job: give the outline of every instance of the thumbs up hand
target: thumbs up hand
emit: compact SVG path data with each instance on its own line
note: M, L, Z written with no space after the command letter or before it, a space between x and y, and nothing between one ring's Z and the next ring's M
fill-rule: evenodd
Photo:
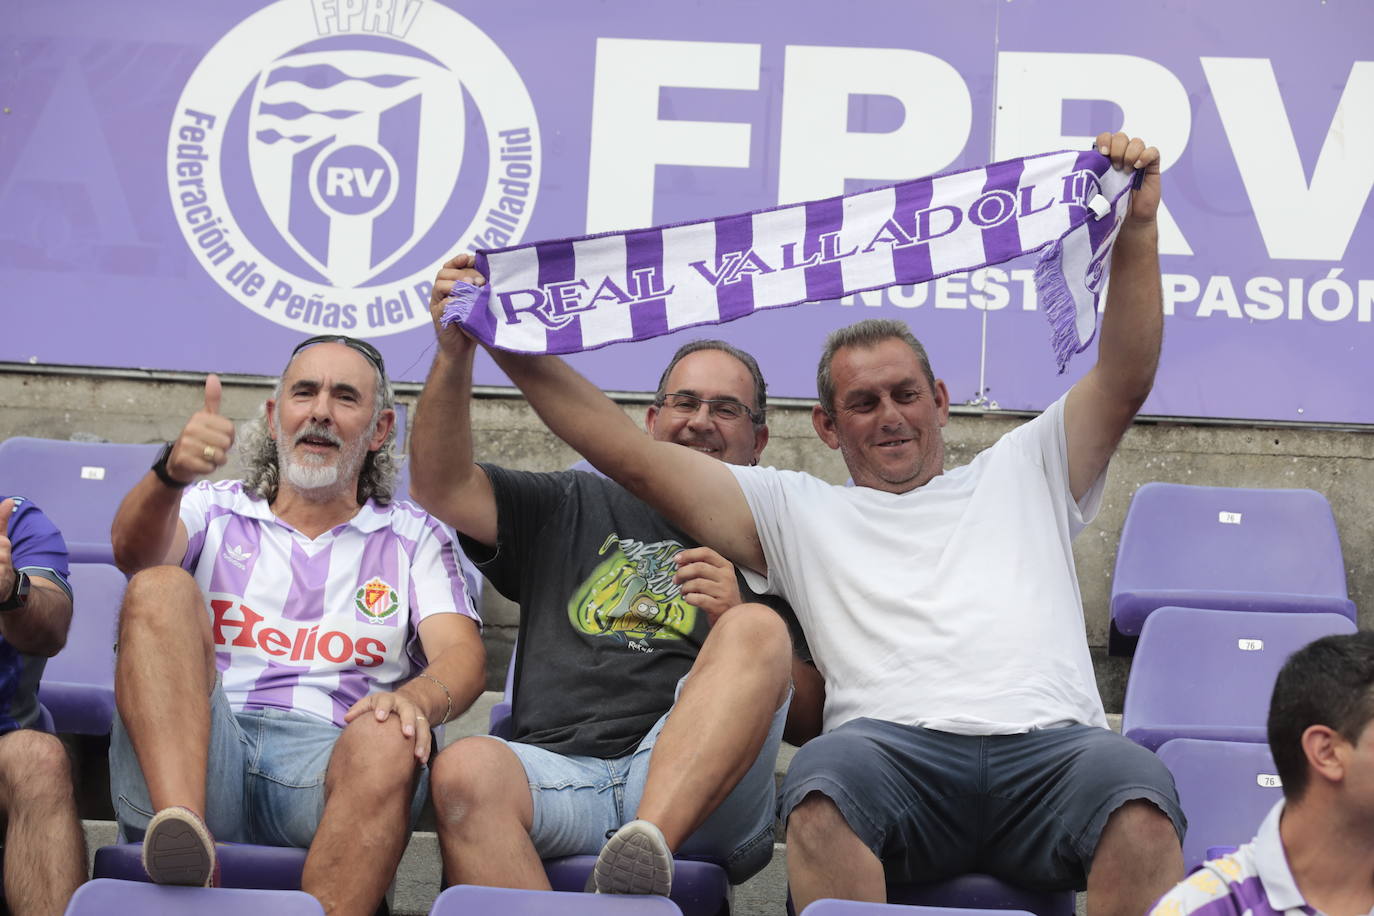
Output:
M217 375L211 374L206 377L203 407L192 416L176 441L167 461L167 472L176 480L191 483L199 478L213 473L227 462L229 451L233 444L235 431L232 421L219 414L222 394L221 382Z

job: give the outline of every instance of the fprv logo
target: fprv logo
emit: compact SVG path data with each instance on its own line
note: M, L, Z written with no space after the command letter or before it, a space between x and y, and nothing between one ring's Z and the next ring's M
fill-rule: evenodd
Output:
M373 337L427 324L429 288L435 266L453 250L511 245L522 237L532 213L539 181L540 144L535 112L523 81L503 52L470 21L434 0L281 0L246 18L211 48L187 82L173 118L168 147L169 191L182 233L202 266L235 300L279 324L305 331L336 329Z

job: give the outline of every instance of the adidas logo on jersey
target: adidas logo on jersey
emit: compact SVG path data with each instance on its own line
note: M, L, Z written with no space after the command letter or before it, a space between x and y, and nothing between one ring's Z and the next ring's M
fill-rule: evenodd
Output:
M246 551L241 545L230 545L224 549L222 555L228 562L241 570L246 569L246 562L253 556L252 552Z

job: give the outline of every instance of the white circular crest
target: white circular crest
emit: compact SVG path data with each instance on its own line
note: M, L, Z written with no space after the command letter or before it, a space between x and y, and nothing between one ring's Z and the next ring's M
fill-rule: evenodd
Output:
M524 82L500 48L471 21L434 0L387 0L355 5L336 0L280 0L245 18L208 51L184 86L169 130L167 167L171 203L183 235L202 268L235 300L273 322L305 332L335 329L361 336L386 335L429 324L428 289L437 265L458 250L514 244L522 237L532 216L540 175L540 141L536 114Z

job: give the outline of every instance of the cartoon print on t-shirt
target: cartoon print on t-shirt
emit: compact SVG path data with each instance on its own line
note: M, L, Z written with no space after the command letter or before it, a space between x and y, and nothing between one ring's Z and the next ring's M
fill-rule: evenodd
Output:
M576 630L591 636L610 638L631 648L653 652L649 640L681 639L691 633L696 623L696 609L684 600L673 578L677 568L672 558L684 548L680 543L670 540L649 543L610 534L597 553L606 557L575 592L569 604L569 618Z

